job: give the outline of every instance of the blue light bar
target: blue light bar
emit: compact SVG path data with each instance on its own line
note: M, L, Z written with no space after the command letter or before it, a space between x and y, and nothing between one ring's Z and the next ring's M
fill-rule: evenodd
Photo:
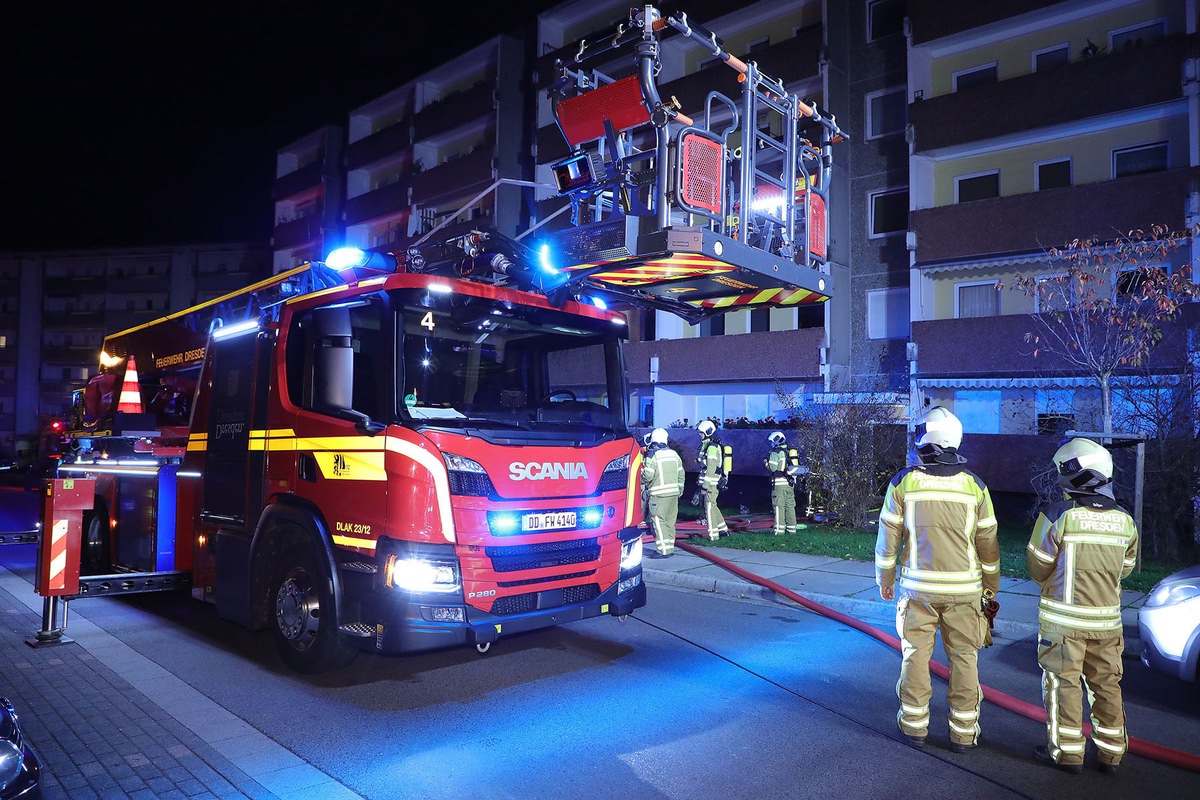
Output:
M602 310L608 310L608 305L602 298L596 297L590 298L591 303Z
M362 249L349 247L344 247L336 249L329 253L325 260L327 266L338 271L360 267L366 264L368 256Z
M520 515L514 512L502 511L494 511L488 513L488 518L489 526L493 534L500 535L504 535L514 533L519 529L520 523Z

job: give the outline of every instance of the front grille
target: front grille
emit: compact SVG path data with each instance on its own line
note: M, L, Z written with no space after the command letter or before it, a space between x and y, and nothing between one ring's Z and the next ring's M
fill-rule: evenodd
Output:
M493 568L496 572L510 572L592 562L600 557L600 548L596 538L536 544L485 548L486 555L492 560Z
M627 470L611 470L603 472L598 488L598 492L603 492L619 490L626 488L628 480L628 475Z
M582 603L595 599L601 593L598 584L589 584L551 591L550 597L561 596L561 602L550 602L544 597L539 607L539 593L535 592L499 598L493 603L490 614L503 616L527 613L540 609L544 610L561 606Z
M534 578L523 580L503 582L498 582L496 585L502 588L510 588L518 586L579 578L594 574L596 570L587 570L589 571L574 573Z
M450 470L448 472L451 495L489 497L495 497L496 491L490 479L485 473Z

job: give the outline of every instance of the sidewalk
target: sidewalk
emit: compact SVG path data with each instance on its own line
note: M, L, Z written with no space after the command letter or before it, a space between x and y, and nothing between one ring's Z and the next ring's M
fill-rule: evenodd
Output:
M879 626L894 634L894 604L881 600L875 583L873 563L794 553L749 551L725 547L701 545L696 549L709 552L820 604ZM790 602L768 589L746 581L702 557L679 549L668 559L656 558L652 541L646 545L647 558L642 565L647 583L711 592L724 595ZM1019 640L1034 639L1037 635L1038 587L1032 580L1002 577L998 601L1001 607L992 636L998 639ZM1137 654L1142 649L1137 630L1137 610L1145 600L1145 593L1125 591L1122 597L1126 652ZM771 533L731 533L733 537L767 536Z

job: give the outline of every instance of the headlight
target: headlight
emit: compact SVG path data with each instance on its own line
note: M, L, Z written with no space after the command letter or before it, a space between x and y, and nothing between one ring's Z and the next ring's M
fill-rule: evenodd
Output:
M471 459L461 456L449 453L443 453L449 471L455 471L470 472L486 474L486 470L477 462Z
M415 558L402 558L392 555L387 560L386 586L412 592L452 592L462 590L457 563L433 561Z
M1145 607L1156 607L1180 603L1200 596L1200 584L1189 582L1179 583L1166 582L1158 584L1144 603Z
M643 546L641 538L639 537L623 543L620 564L620 568L623 572L637 567L641 564L643 555Z
M0 741L0 790L6 789L20 776L23 766L23 755L19 746L10 741Z
M630 462L629 455L625 454L609 463L604 469L604 473L626 470L629 468Z

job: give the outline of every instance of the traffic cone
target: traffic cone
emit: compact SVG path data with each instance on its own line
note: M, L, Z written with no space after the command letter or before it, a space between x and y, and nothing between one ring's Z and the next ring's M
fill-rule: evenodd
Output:
M128 360L118 404L117 411L134 414L142 414L142 404L134 356L130 355Z

